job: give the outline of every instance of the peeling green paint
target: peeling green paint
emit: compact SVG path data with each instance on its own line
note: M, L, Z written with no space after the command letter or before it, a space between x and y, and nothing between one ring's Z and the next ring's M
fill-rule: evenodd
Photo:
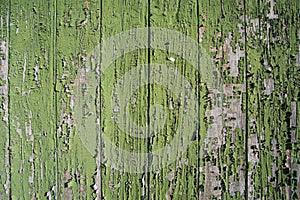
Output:
M199 199L296 199L300 197L299 132L299 71L300 61L299 0L278 1L270 0L248 1L171 0L161 1L82 0L78 1L67 0L33 1L7 0L0 3L0 127L1 131L0 168L0 199ZM217 109L212 92L206 84L203 75L194 70L191 64L171 52L171 46L166 43L166 50L148 49L139 49L116 59L105 73L101 72L97 77L101 81L89 106L97 108L93 112L85 115L97 115L98 129L120 148L138 152L146 152L164 147L175 138L177 129L182 124L180 108L184 107L187 98L183 95L178 98L165 87L158 84L145 85L136 90L138 83L132 82L128 89L132 94L129 109L130 118L126 119L130 127L151 122L150 118L156 118L150 128L143 131L150 135L162 120L166 120L162 130L149 138L136 138L122 133L118 123L118 108L122 96L118 92L122 85L119 80L133 68L133 73L142 73L138 65L158 63L164 64L168 69L176 71L190 82L199 100L199 127L195 127L194 141L186 152L177 151L181 159L154 172L133 174L105 165L105 156L120 156L110 149L111 154L103 156L102 150L108 150L101 142L101 137L96 138L90 146L96 146L97 155L92 155L84 145L76 127L77 122L75 110L76 100L74 96L81 70L92 66L101 71L101 60L87 60L88 54L100 53L93 49L100 43L120 32L144 27L161 27L179 31L197 41L210 57L212 65L217 67L223 82L222 110ZM164 78L163 74L150 70L150 74L160 79ZM113 101L116 112L107 109ZM164 116L159 112L159 108L165 108ZM153 104L162 105L151 110ZM147 79L145 72L140 78ZM150 160L145 167L151 168ZM145 40L152 39L150 34ZM176 79L170 75L169 80Z

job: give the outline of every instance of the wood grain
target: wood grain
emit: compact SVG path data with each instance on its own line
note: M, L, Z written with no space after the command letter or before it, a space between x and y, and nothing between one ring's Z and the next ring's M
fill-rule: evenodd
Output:
M0 199L300 199L299 122L299 75L300 59L299 0L260 0L256 1L234 0L223 1L197 0L147 0L79 0L40 0L36 1L4 0L0 3L0 159ZM185 37L174 40L175 31L189 37L201 50L199 55ZM181 127L188 127L190 138L181 131ZM189 56L196 60L196 64L188 60ZM187 142L190 148L182 150ZM195 114L194 121L187 121ZM172 155L178 159L171 162ZM162 154L155 153L165 149Z
M54 121L55 114L54 109L54 86L53 49L52 24L53 2L43 1L36 2L27 0L26 5L20 1L11 1L8 6L11 12L10 16L9 45L9 119L10 156L11 166L10 170L11 182L11 186L10 198L31 199L37 198L39 199L44 198L45 194L56 188L56 166L55 151L56 149L54 137L55 130Z

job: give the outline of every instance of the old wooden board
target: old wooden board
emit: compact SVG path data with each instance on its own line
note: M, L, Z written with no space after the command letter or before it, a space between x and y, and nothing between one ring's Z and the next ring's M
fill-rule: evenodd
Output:
M93 50L100 40L100 2L96 2L90 3L87 1L76 2L68 0L55 2L56 13L54 25L55 31L54 35L55 41L54 45L55 79L56 132L55 133L56 144L57 174L56 197L64 199L93 199L96 195L93 186L95 182L94 178L95 174L96 164L92 156L83 144L78 129L76 133L76 123L82 123L78 118L76 121L75 103L74 91L75 86L79 84L78 78L83 70L90 62L86 59L88 53L95 54Z
M1 104L0 109L0 114L1 122L0 120L1 137L0 141L2 147L0 152L1 162L1 168L0 172L1 176L0 180L2 186L0 190L0 194L1 198L8 198L10 194L10 163L9 150L10 142L9 129L8 106L8 64L9 56L8 52L9 34L9 9L9 5L7 0L1 4L0 33L1 31L0 56L0 67L1 65L0 72L0 90L1 96L0 100Z
M25 4L20 1L9 1L6 10L10 11L9 18L9 44L7 47L9 50L8 70L9 74L8 96L9 130L9 145L10 176L9 197L13 199L38 199L45 198L46 194L56 188L57 184L56 179L57 170L56 165L56 145L55 134L54 79L53 46L54 40L53 31L53 15L54 11L53 2L43 1L27 1Z
M136 157L128 155L127 152L147 152L147 129L145 125L147 121L148 96L147 89L147 85L142 85L142 81L147 78L146 73L142 66L148 62L148 56L146 46L137 50L133 46L138 45L138 40L148 41L147 31L142 33L142 37L136 29L147 27L148 12L148 5L146 1L135 0L131 1L112 0L104 0L102 3L102 23L101 39L103 44L101 49L100 82L101 89L100 96L100 113L101 132L100 145L96 146L101 154L99 159L107 163L105 167L102 167L99 175L102 186L98 185L102 198L107 199L147 199L148 190L147 179L147 174L141 170L147 168L147 160L140 160ZM105 137L109 142L104 141Z
M199 177L198 162L198 135L199 121L193 121L188 118L192 116L199 118L199 107L200 101L198 101L200 94L198 64L190 61L193 59L198 60L197 50L189 40L190 39L196 44L198 44L197 1L185 1L169 0L167 1L151 1L150 4L150 67L150 78L156 79L158 83L150 85L150 105L155 105L150 121L150 141L151 149L154 153L151 165L152 171L149 182L150 191L149 198L158 199L198 199L198 181ZM154 155L160 149L166 149L163 155ZM176 31L180 32L189 38L177 35ZM173 158L177 158L175 162L170 162ZM153 165L158 165L162 168L157 168ZM195 106L191 101L197 102ZM189 145L188 150L184 149ZM190 56L196 56L191 59ZM164 30L169 29L173 31Z
M260 0L256 1L234 0L223 1L197 0L129 0L40 0L34 1L2 0L0 4L0 171L0 199L213 199L300 199L299 121L300 45L299 15L300 3L296 0Z
M248 30L247 35L247 70L248 111L248 197L252 199L268 198L279 199L295 199L299 198L299 172L299 156L297 157L299 134L297 130L297 113L299 97L299 22L299 1L259 1L254 4L250 2L246 4L246 21Z
M222 106L211 105L210 109L205 110L206 116L213 120L211 127L208 128L209 142L215 144L206 157L202 167L200 166L203 173L200 184L201 188L200 197L204 199L215 198L229 199L232 198L238 199L245 198L247 192L246 179L247 170L246 165L245 139L246 135L245 124L247 99L245 97L246 84L245 71L245 23L243 23L245 6L243 1L222 1L218 2L204 1L199 1L199 40L200 44L209 54L213 64L217 67L222 79L221 86L223 90L222 101Z

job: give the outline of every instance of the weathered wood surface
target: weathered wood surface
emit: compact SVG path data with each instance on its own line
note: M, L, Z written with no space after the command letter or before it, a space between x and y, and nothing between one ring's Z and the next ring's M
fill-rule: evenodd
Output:
M249 169L248 174L248 198L299 199L299 178L296 182L296 176L299 176L299 155L297 158L299 135L297 128L297 113L299 98L299 8L299 1L277 1L271 0L266 2L260 1L254 4L249 2L246 6L246 20L248 25L247 36L247 62L248 70L247 74L248 94L248 152Z
M298 0L220 1L198 0L167 0L163 1L121 0L49 0L28 1L14 0L2 0L0 6L0 134L0 199L300 199L300 184L299 131L300 35L299 22L300 4ZM201 48L201 55L196 54L185 38L167 41L175 34L163 32L162 28L178 31L198 43ZM204 74L204 65L218 70L220 92L218 100L215 90L210 86L210 74ZM155 152L171 144L177 147L160 158ZM181 126L188 126L192 136L187 138L179 131ZM126 157L126 151L139 154L153 152L142 157ZM107 46L101 45L117 34L126 32L125 37L116 37ZM139 46L141 42L144 47L127 53L128 47ZM186 121L193 114L197 116L193 122ZM187 57L191 56L197 61L195 66ZM169 163L174 153L179 158ZM191 143L186 151L182 150L186 143ZM192 89L193 95L189 94L187 88ZM143 28L142 35L136 28Z
M55 32L53 24L54 18L52 14L54 11L53 2L41 1L37 2L31 1L24 3L21 1L8 1L6 10L8 15L3 15L4 18L8 16L8 42L6 46L9 52L8 63L8 86L9 152L10 169L9 170L10 181L8 187L8 196L13 199L21 199L44 198L47 193L55 188L57 184L56 180L57 172L55 129L54 84L54 59L53 55L54 49Z

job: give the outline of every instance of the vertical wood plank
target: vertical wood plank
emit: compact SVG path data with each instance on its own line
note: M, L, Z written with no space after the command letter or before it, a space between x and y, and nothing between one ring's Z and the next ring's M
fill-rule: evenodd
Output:
M8 93L9 89L8 70L9 56L9 28L10 8L9 1L4 1L0 6L0 50L0 128L1 132L0 141L1 148L0 153L0 195L0 199L8 198L10 194L10 168L9 147L10 142L9 137L9 109L8 105L9 99Z
M56 186L55 134L54 125L54 101L53 52L52 23L53 1L25 1L11 1L10 28L10 32L9 83L9 110L11 161L11 194L10 198L17 199L42 199L49 194L53 194L53 190Z
M272 0L268 1L247 1L246 9L247 17L247 55L248 73L249 117L249 142L248 155L249 160L248 187L248 199L258 199L262 198L271 199L295 199L300 197L297 191L297 180L299 184L299 161L295 152L299 148L296 143L298 135L295 130L297 118L297 104L294 103L299 100L299 87L296 86L299 79L299 59L297 60L299 53L299 38L298 34L299 24L299 1L279 1Z
M221 110L212 102L211 106L206 112L206 116L209 120L210 125L207 130L209 137L207 142L214 145L208 151L207 155L201 167L201 171L204 175L200 180L200 198L209 199L209 198L226 199L232 198L235 199L245 198L247 189L245 177L247 173L246 166L247 162L245 148L245 139L246 131L245 127L246 119L246 103L245 92L246 87L245 70L245 26L243 21L244 17L244 5L243 1L205 1L199 0L199 41L201 46L207 51L214 66L216 66L222 78L223 100Z
M156 105L150 117L150 149L153 153L153 161L150 166L154 171L151 171L149 185L150 189L149 194L149 199L198 199L199 188L198 183L199 174L198 173L198 132L199 120L195 118L193 122L185 120L189 118L190 113L194 113L198 118L199 112L199 106L198 97L200 89L199 84L199 79L198 66L197 62L195 66L184 59L184 56L194 55L198 57L197 53L193 54L194 50L192 46L187 46L184 37L180 37L176 41L172 36L172 32L168 33L161 28L165 28L175 32L176 31L191 38L197 45L198 37L197 2L192 0L190 1L179 1L175 0L159 1L150 1L150 41L151 51L150 66L158 64L159 68L151 67L150 78L156 79L158 83L150 85L150 106ZM188 138L189 133L182 131L181 127L190 126L189 131L194 134L194 138ZM188 82L196 98L189 94L186 89ZM185 111L188 107L192 100L197 105L191 110ZM176 160L170 163L167 162L176 154ZM154 153L162 149L167 149L158 155ZM187 143L191 143L188 149L182 149ZM155 47L164 45L164 49L155 49ZM156 160L158 160L159 168L155 168ZM171 152L167 151L168 146L172 148ZM177 56L175 52L181 53ZM161 33L156 30L161 29ZM181 139L176 140L177 136ZM197 60L197 57L192 59Z
M100 1L81 0L81 1L64 0L62 1L57 1L56 10L56 39L55 52L56 80L55 84L56 100L56 121L58 173L57 192L56 197L59 199L91 199L95 198L96 192L94 187L95 183L96 164L94 158L80 134L90 134L89 132L85 133L80 133L79 127L81 118L85 117L81 113L77 113L76 106L80 103L81 99L76 97L76 88L78 88L82 70L90 68L92 64L90 59L87 58L89 54L94 55L94 49L100 43Z
M146 73L141 66L147 64L148 56L146 47L124 54L128 48L132 48L136 45L134 41L142 40L147 42L147 32L141 37L135 29L147 27L147 2L140 0L127 1L115 0L104 0L102 3L102 42L105 43L109 38L113 37L117 34L128 31L123 38L116 37L112 43L108 43L105 50L102 49L102 55L110 57L112 62L109 66L105 66L104 62L101 63L101 107L100 112L101 118L102 136L108 139L110 146L104 143L102 147L98 147L105 152L101 156L102 161L109 160L113 160L109 163L107 162L101 169L101 182L103 199L147 199L147 187L146 174L136 171L140 167L146 166L145 160L140 160L134 155L131 160L123 153L127 151L130 154L147 152L147 138L141 138L140 135L147 135L147 129L146 129L147 117L148 97L146 85L141 85L146 78ZM102 57L103 60L108 59ZM118 57L121 53L123 55Z

